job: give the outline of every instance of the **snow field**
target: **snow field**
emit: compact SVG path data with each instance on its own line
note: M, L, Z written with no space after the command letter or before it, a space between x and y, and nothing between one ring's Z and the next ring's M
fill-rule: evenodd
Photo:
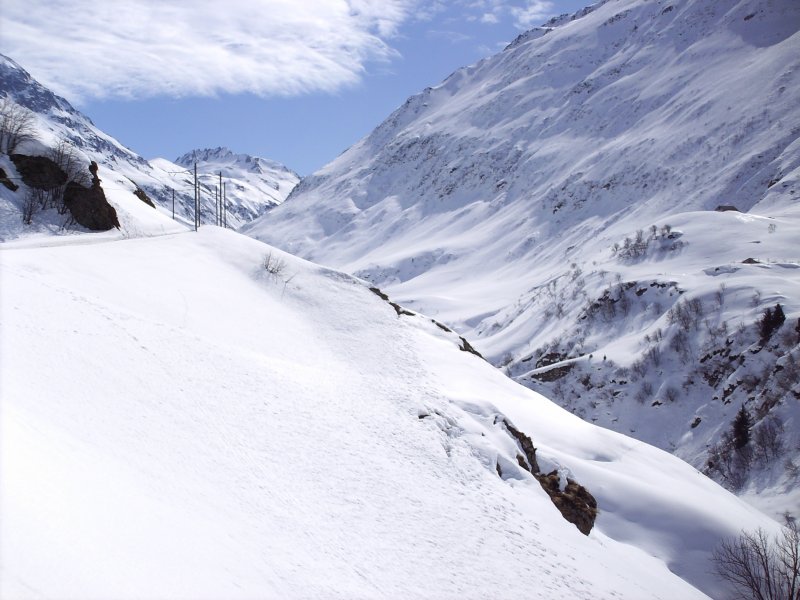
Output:
M263 256L279 251L233 233L210 227L194 233L59 247L2 248L1 376L0 591L10 596L74 598L193 597L512 597L524 592L541 598L703 597L665 566L711 593L719 584L698 569L720 536L735 533L742 524L775 526L685 465L641 444L587 424L511 381L478 358L457 350L457 339L422 317L402 317L354 278L288 257L282 281L262 271ZM521 470L502 481L494 464L514 465L517 447L492 421L503 413L535 440L543 467L560 468L598 495L599 523L588 539L563 519L536 482ZM698 505L719 507L714 519Z

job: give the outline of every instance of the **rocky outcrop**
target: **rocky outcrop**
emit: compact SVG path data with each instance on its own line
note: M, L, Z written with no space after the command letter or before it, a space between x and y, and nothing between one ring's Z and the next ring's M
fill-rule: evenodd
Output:
M545 475L541 474L535 475L544 490L550 497L556 507L567 521L574 524L585 535L589 534L594 524L597 514L597 501L587 489L571 479L566 478L566 485L562 491L561 486L561 477L557 471L553 471Z
M530 472L540 484L558 510L567 521L574 524L584 535L588 535L593 527L597 514L597 501L588 490L573 480L565 477L566 485L562 485L562 476L555 470L547 474L542 474L536 458L536 450L530 437L515 427L506 419L502 419L502 425L515 440L522 453L517 455L517 460L520 467ZM498 463L496 469L502 478L502 472Z
M38 189L47 190L55 189L67 183L68 175L60 168L56 162L45 156L31 156L20 154L13 154L9 157L14 164L22 180L27 186Z
M108 202L97 175L97 164L93 161L89 168L92 178L91 186L87 188L75 182L69 183L64 193L64 203L77 223L91 230L98 231L105 231L115 227L120 227L116 211Z

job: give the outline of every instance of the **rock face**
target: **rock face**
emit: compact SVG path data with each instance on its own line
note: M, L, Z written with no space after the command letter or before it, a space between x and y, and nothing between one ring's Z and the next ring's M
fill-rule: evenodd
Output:
M25 184L31 187L44 190L48 190L56 188L67 183L68 176L54 161L47 157L41 156L31 156L20 154L13 154L10 157Z
M77 223L91 230L100 231L105 231L115 227L120 227L116 211L107 201L99 179L97 175L97 164L92 162L89 168L92 178L91 186L87 188L74 182L68 184L64 194L64 203Z
M556 470L546 475L537 475L536 477L564 518L569 522L574 524L584 535L588 535L593 527L597 514L597 501L587 489L571 479L567 479L563 491L560 484L560 476Z

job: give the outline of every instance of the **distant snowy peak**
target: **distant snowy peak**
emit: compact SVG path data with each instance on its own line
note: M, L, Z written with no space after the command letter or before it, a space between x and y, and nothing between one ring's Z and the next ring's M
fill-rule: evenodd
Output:
M217 178L221 175L225 183L226 198L230 201L232 210L240 223L246 223L263 214L271 208L280 204L286 199L298 183L300 179L299 175L285 166L275 161L242 153L236 153L225 147L193 149L175 160L175 164L186 169L192 169L196 163L200 181L209 190L214 190L218 184ZM163 159L155 159L154 163L163 165Z
M191 150L175 160L176 164L186 167L191 167L194 163L213 164L223 167L236 167L257 174L278 173L290 179L294 178L299 181L299 175L279 162L264 158L241 153L235 153L227 147L217 147Z

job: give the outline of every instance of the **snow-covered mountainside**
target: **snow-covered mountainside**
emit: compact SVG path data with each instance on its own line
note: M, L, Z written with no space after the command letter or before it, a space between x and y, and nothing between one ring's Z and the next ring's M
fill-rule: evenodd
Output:
M648 445L587 423L520 385L468 350L469 344L439 323L390 303L364 281L302 261L245 236L216 227L162 236L169 216L151 212L155 219L138 223L142 239L117 240L113 234L84 234L38 242L31 239L0 243L0 595L5 598L636 598L697 598L724 593L709 564L710 550L724 537L761 526L773 531L776 524L678 459ZM561 515L551 493L565 506L583 506L597 520L587 537ZM129 194L115 200L126 215L147 207Z
M353 273L387 289L396 300L435 316L468 337L478 350L520 382L542 392L583 417L670 450L770 512L798 511L800 476L800 213L798 181L800 174L800 5L796 1L608 0L525 33L499 54L453 73L444 83L412 97L367 137L297 187L286 203L244 229L251 235L308 258ZM732 438L731 420L743 405L754 423L744 446Z
M92 160L99 165L103 190L120 190L131 194L140 189L159 210L172 213L174 197L176 219L185 226L194 223L194 191L193 174L187 164L176 164L163 159L145 160L96 127L90 119L36 81L19 64L0 54L0 102L4 97L32 115L34 139L27 142L17 150L22 154L50 155L58 145L66 143L80 162L87 167ZM260 215L286 197L298 179L297 174L267 159L249 158L264 171L242 167L249 157L220 154L215 158L208 154L208 162L199 164L201 223L215 223L215 188L220 169L225 179L228 205L228 227L236 228ZM0 232L0 239L9 239L37 230L59 229L66 219L50 211L37 215L29 227L10 227L11 218ZM20 214L27 186L13 193L0 185L0 211L5 215ZM20 177L14 166L0 151L0 166L12 182L20 183Z
M218 177L221 172L225 185L226 199L230 205L228 219L235 218L237 223L246 223L254 219L273 207L283 202L300 180L297 174L281 164L271 160L244 154L237 154L226 148L219 147L214 149L201 149L193 150L176 159L175 163L187 169L193 169L196 162L200 180L207 187L218 186ZM152 162L160 166L164 163L159 159Z

